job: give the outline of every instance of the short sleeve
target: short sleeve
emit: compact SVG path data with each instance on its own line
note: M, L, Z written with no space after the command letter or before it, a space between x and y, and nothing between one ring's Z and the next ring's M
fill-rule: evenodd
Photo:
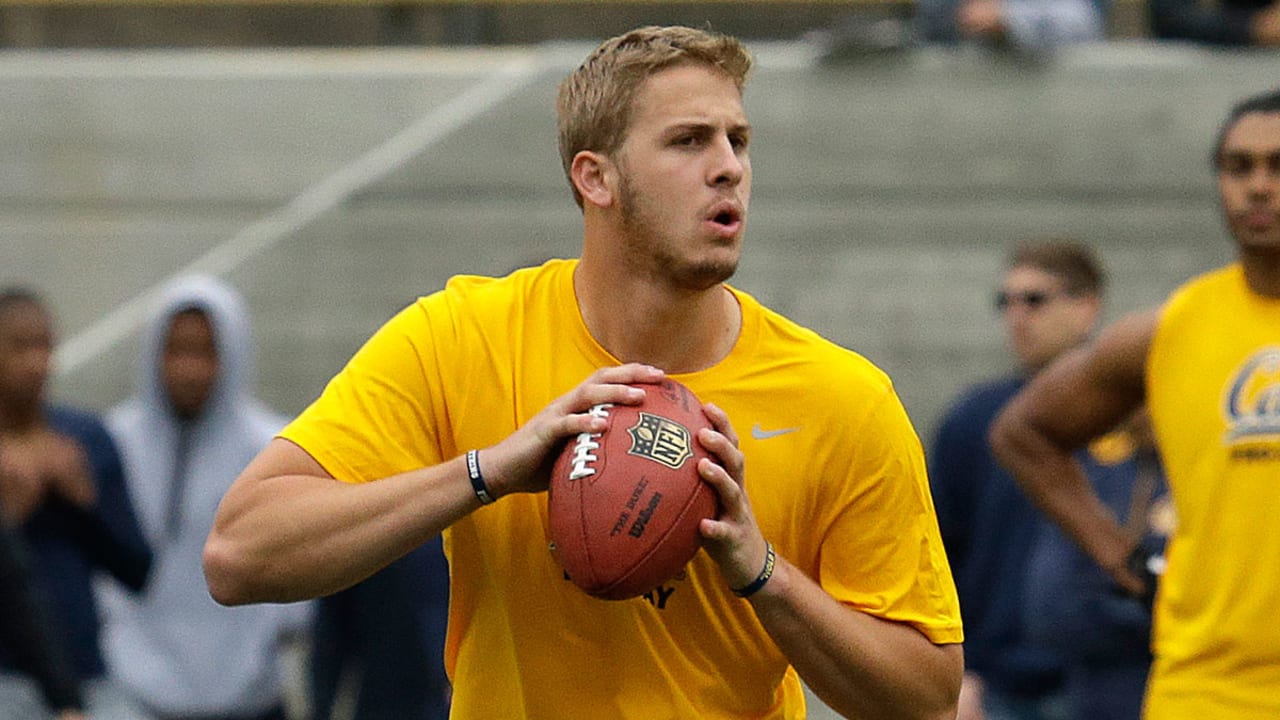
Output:
M957 643L963 640L958 601L931 498L921 444L898 397L889 388L850 436L857 438L848 479L841 497L842 506L823 539L819 582L835 598L872 615L912 625L934 643Z

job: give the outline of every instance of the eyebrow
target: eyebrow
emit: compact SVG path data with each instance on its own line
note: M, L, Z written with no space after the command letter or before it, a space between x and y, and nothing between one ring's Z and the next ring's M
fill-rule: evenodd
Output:
M1221 150L1220 155L1223 159L1243 159L1247 160L1264 159L1273 159L1280 158L1280 147L1263 150L1254 151L1244 148L1232 148L1228 147Z
M716 123L701 121L690 121L677 123L667 127L664 134L671 135L676 135L687 132L703 133L716 131L720 126ZM749 134L752 126L748 123L736 123L727 127L726 131L730 134Z
M1244 148L1222 148L1216 155L1213 160L1214 167L1216 172L1233 173L1249 172L1256 166L1267 166L1270 172L1276 172L1280 167L1280 148L1275 148L1254 152Z

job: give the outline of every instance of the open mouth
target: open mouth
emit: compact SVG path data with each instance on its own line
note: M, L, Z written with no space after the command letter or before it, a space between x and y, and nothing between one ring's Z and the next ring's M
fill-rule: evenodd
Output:
M727 230L735 229L741 224L742 215L741 210L731 203L722 203L713 208L709 216L709 221L713 224Z

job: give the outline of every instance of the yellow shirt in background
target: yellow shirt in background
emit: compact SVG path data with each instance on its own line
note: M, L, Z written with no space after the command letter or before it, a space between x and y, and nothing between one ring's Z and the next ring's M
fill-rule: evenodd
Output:
M592 599L566 580L548 549L546 495L507 496L456 523L444 534L453 584L445 664L455 684L454 720L801 718L805 702L798 677L761 627L747 602L732 596L707 553L700 551L682 574L644 597L614 602ZM957 599L933 512L920 443L888 378L869 362L764 308L749 295L733 290L744 314L740 337L729 356L706 371L675 376L705 402L714 402L729 414L746 457L746 485L762 531L776 549L839 600L867 613L909 624L938 644L962 641ZM553 261L500 279L456 277L444 290L416 302L376 333L306 411L283 432L341 481L365 482L436 463L497 443L600 367L620 364L593 340L580 317L571 281L576 261Z
M1153 425L1179 520L1167 550L1169 563L1157 599L1154 636L1155 663L1148 691L1146 717L1152 720L1275 720L1280 717L1280 493L1280 300L1263 298L1249 291L1238 263L1188 282L1170 298L1161 316L1148 358L1147 391Z

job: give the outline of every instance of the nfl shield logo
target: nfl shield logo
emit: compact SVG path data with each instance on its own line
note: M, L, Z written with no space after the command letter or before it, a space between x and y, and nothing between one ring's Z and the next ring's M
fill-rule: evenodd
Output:
M628 429L632 442L628 454L646 458L672 469L677 469L692 456L691 443L691 434L687 428L666 418L640 411L637 424Z

